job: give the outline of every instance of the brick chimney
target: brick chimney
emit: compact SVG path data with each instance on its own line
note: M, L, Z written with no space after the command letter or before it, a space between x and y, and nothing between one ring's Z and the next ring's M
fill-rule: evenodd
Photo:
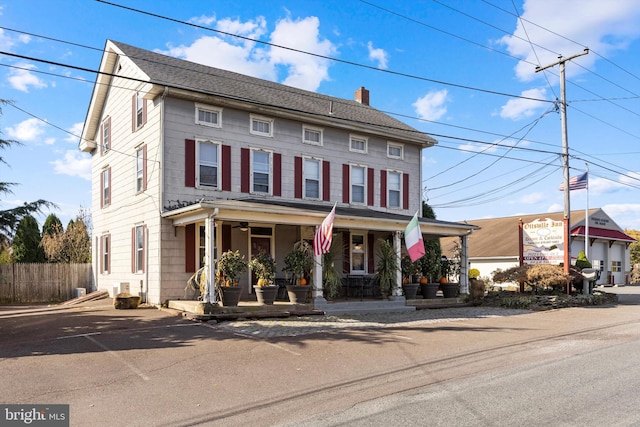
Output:
M369 90L368 90L363 86L362 86L357 90L355 92L355 101L368 106L369 104Z

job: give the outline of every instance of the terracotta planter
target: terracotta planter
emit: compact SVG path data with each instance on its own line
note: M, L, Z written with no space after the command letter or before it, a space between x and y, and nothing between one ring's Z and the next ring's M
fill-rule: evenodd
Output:
M432 282L432 283L421 284L420 286L421 288L421 292L424 299L435 299L437 296L437 292L441 284Z
M267 286L254 286L255 294L256 292L257 302L261 305L271 305L274 303L278 290L278 286L272 285Z
M295 285L288 285L286 286L288 294L289 301L294 304L301 304L306 303L307 298L309 291L309 286Z
M404 284L402 285L405 297L407 300L411 299L415 299L420 285L419 283L407 283L409 284Z
M241 288L237 286L223 286L220 288L222 291L222 306L230 306L234 307L238 305L240 298L241 292Z
M440 285L440 286L443 293L443 297L446 298L455 298L458 296L459 288L460 287L459 283L444 283Z

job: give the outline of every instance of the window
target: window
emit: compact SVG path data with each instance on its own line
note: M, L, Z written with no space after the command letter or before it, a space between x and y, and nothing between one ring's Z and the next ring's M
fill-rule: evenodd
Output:
M271 153L263 150L252 150L252 160L251 164L252 170L251 174L252 182L252 192L269 194L271 186Z
M351 168L350 178L351 180L351 203L365 203L365 196L366 192L365 183L366 168L361 166L356 166L352 165Z
M303 142L308 144L317 145L323 145L323 131L321 128L317 128L305 126L303 126Z
M250 133L256 135L272 137L273 135L273 119L266 118L264 117L251 115L251 124Z
M363 137L355 136L352 135L350 138L350 151L355 152L363 153L367 154L367 139Z
M141 94L137 92L135 100L135 125L136 129L142 127L146 121L145 112L145 101Z
M144 266L145 244L145 235L146 225L139 225L134 228L133 256L133 264L132 268L134 273L139 273L145 271Z
M109 116L108 118L104 120L102 124L101 141L101 151L103 155L108 152L110 148L111 142L110 138L111 136L111 129L110 127L111 121Z
M612 261L611 264L611 272L620 272L621 270L621 261Z
M110 234L105 235L101 236L100 246L101 250L101 274L108 274L110 271Z
M213 107L196 104L195 113L195 120L196 124L214 127L221 127L221 119L222 109L217 108Z
M303 182L304 188L304 197L311 199L320 199L321 165L321 161L317 159L305 158L303 164L303 170L304 178Z
M146 190L146 145L137 149L136 154L136 192L142 192Z
M402 195L401 181L402 173L389 171L387 174L387 188L388 193L387 197L388 201L388 206L390 207L401 208L401 193Z
M111 180L110 175L110 168L104 168L101 173L101 206L104 207L110 205L110 194L111 196L110 187Z
M402 159L403 157L403 145L400 144L390 143L390 141L387 145L387 157L389 158L398 159Z
M364 235L355 234L351 234L351 271L357 273L365 273L365 240Z
M210 141L198 141L198 177L197 175L198 185L205 186L210 186L215 188L219 188L219 174L220 170L219 166L220 148L220 144L214 143Z

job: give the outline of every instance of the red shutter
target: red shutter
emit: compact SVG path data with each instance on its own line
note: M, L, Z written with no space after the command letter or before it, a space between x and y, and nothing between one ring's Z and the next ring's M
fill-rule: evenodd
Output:
M137 93L132 94L132 114L131 116L132 120L131 125L132 123L132 132L133 134L136 130L136 115L137 107L136 103L137 99Z
M231 146L227 145L222 145L222 190L227 191L231 191Z
M241 192L248 193L250 192L250 150L247 148L241 148Z
M381 170L380 175L380 206L382 207L386 207L387 205L387 171L385 170Z
M323 201L331 201L330 194L331 194L330 187L330 161L323 161L322 167L323 167L322 173L323 181L322 186L323 184Z
M145 144L142 149L143 150L142 154L142 158L143 166L142 164L143 170L143 178L142 190L145 191L147 190L147 145Z
M343 241L343 273L348 274L350 273L350 235L349 231L343 231L342 235Z
M343 203L349 203L350 201L350 168L348 164L343 164L342 189Z
M281 196L282 190L282 186L281 157L281 153L274 153L273 156L273 196Z
M232 230L231 225L227 224L223 224L222 226L222 230L221 243L222 247L220 253L223 253L231 249L231 232Z
M189 224L185 226L185 272L189 273L193 273L197 270L196 255L196 228L195 224Z
M302 183L303 179L302 162L302 158L297 155L294 159L294 198L303 198L302 190L303 186Z
M403 209L409 209L409 175L405 173L403 173Z
M185 141L185 187L195 187L196 183L196 174L195 167L196 157L195 146L196 148L195 140L187 139Z
M368 269L368 273L375 273L374 251L375 237L373 233L368 233L367 238L367 247Z
M374 169L372 168L367 168L367 203L370 207L374 205Z
M147 121L147 100L143 98L142 101L142 120L141 127L145 125Z

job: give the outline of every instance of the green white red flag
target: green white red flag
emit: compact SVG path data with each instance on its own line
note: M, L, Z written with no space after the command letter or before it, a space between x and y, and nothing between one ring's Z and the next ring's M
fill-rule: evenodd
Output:
M422 234L420 230L418 218L418 213L417 212L407 226L404 233L405 243L409 256L412 262L414 262L420 258L425 255L424 243L423 242Z

